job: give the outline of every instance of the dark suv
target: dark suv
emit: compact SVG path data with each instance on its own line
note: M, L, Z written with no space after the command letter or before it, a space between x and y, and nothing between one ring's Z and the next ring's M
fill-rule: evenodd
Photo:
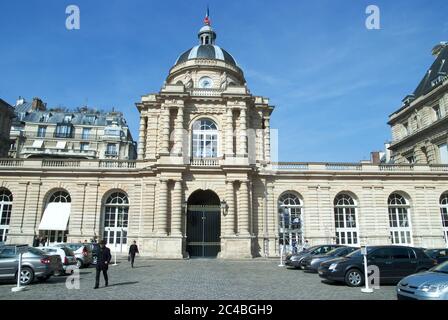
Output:
M368 266L373 265L378 266L380 273L380 283L394 283L411 274L427 270L436 265L436 261L425 254L424 250L420 248L401 246L372 246L367 249ZM332 281L344 282L349 286L355 287L364 285L364 259L360 249L344 257L335 259L320 264L318 271L320 277Z

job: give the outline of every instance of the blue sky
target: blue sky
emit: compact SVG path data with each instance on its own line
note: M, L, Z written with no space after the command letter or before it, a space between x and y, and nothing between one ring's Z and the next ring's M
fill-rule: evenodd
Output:
M77 107L83 105L105 109L115 108L125 113L135 139L137 135L139 116L134 104L145 94L158 91L178 55L197 43L196 34L202 23L207 3L209 3L212 23L218 35L217 44L231 52L243 70L252 93L268 97L276 109L272 118L272 127L279 129L279 158L283 161L334 161L351 162L367 159L371 150L382 150L384 142L390 140L390 130L386 123L388 115L400 106L402 98L413 91L432 62L431 49L437 43L448 39L448 0L396 0L392 1L336 0L241 1L205 0L184 1L112 0L17 0L0 2L0 97L13 105L19 95L29 99L38 95L51 106ZM70 4L78 5L81 12L81 30L69 31L65 28L65 8ZM366 7L371 4L379 6L381 13L381 30L365 29Z

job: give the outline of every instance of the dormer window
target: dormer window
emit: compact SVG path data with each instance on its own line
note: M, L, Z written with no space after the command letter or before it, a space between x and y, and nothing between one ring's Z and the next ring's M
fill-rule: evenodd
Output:
M73 116L74 115L65 115L64 118L63 122L66 123L71 123Z

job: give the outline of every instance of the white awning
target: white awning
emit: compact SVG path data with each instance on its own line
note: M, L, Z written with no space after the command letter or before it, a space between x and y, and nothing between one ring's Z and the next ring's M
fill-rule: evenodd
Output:
M71 203L49 203L46 207L42 218L39 226L39 230L59 230L63 231L67 230L67 226L71 210Z
M58 141L56 147L58 149L65 149L66 145L66 141Z
M35 140L33 143L32 147L35 148L42 148L43 142L45 141L41 140Z

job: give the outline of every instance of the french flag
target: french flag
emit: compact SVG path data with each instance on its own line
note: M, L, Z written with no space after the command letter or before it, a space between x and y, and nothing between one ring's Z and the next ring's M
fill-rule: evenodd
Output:
M206 16L205 17L204 22L206 25L210 25L211 23L211 21L209 17L209 7L207 6Z

